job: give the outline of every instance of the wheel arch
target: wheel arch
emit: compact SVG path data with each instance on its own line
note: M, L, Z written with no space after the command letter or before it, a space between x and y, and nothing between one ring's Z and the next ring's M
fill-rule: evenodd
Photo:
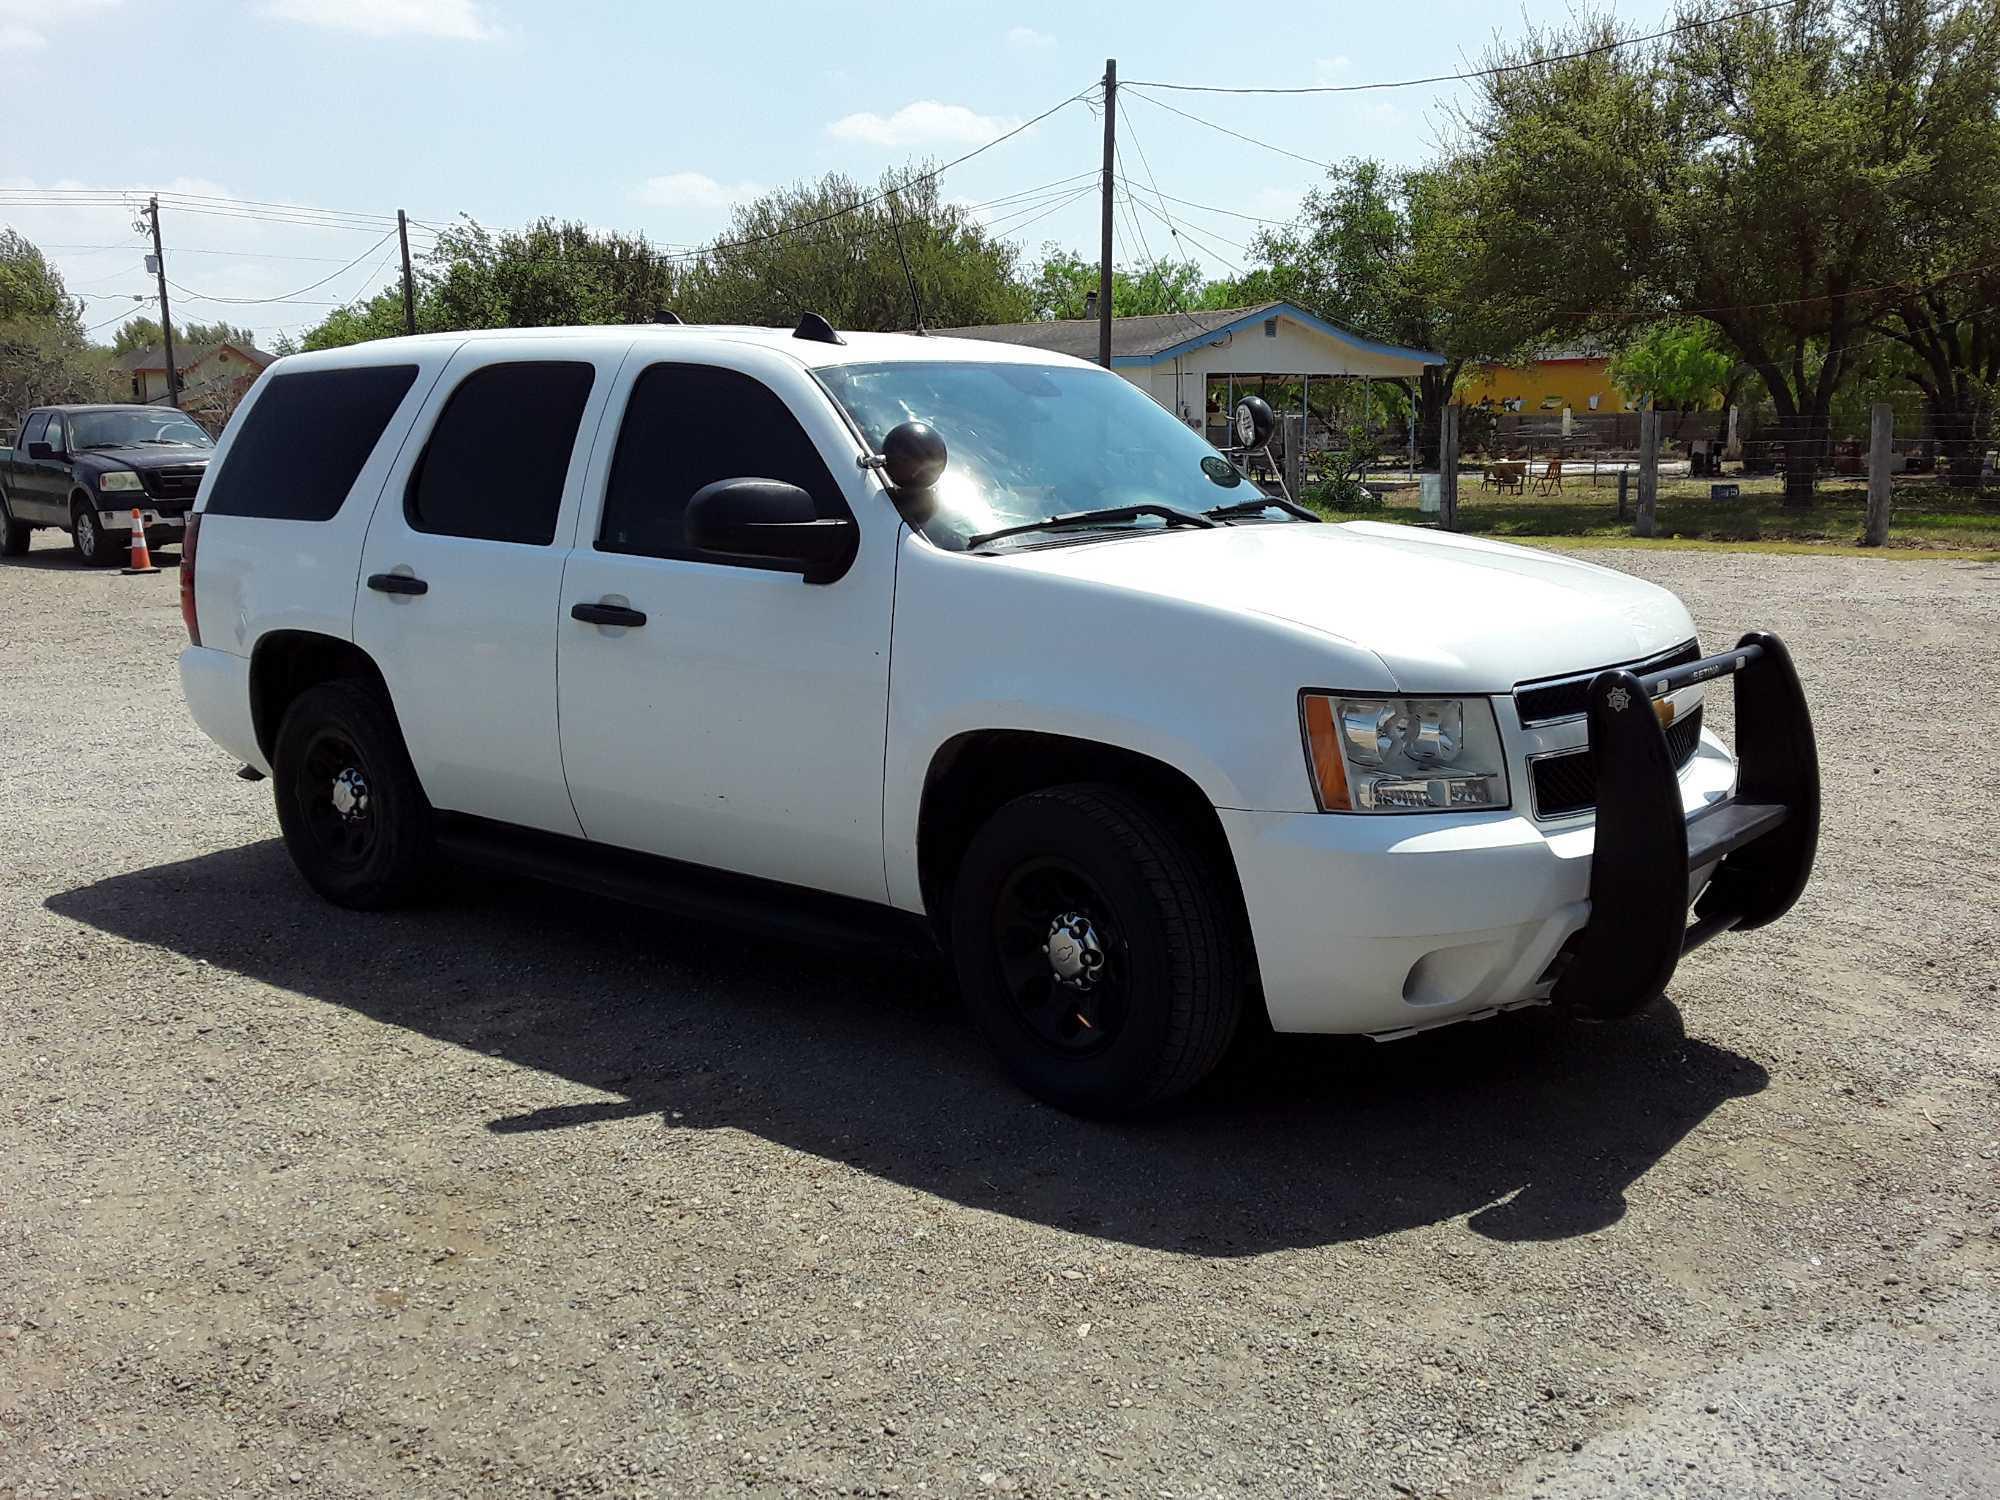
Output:
M397 715L382 672L367 652L353 642L317 632L298 630L278 630L265 633L252 648L250 674L250 709L257 745L269 764L286 710L305 690L324 682L345 680L365 683L377 692L393 720Z
M1226 884L1225 897L1247 973L1255 984L1254 944L1241 884L1228 839L1211 799L1188 773L1158 758L1109 743L1038 731L987 728L958 734L939 746L927 767L918 814L918 879L926 911L942 942L948 945L953 876L977 829L1005 802L1045 787L1100 781L1140 792L1194 840Z

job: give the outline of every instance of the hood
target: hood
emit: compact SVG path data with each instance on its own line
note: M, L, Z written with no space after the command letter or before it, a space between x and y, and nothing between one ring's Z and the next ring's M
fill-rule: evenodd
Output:
M1696 632L1680 599L1654 584L1586 562L1517 546L1385 523L1270 524L1177 530L1006 555L1003 565L1276 618L1325 633L1377 655L1404 691L1500 693L1522 681L1586 670L1654 654L1689 640Z
M215 450L190 447L170 447L155 445L134 445L124 447L93 449L76 453L73 460L79 464L146 470L209 463Z

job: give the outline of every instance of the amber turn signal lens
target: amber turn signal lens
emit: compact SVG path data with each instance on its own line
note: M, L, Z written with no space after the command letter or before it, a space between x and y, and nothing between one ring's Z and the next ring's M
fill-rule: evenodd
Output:
M1332 700L1324 696L1308 695L1303 699L1303 714L1308 754L1321 811L1351 810L1352 804L1337 736Z

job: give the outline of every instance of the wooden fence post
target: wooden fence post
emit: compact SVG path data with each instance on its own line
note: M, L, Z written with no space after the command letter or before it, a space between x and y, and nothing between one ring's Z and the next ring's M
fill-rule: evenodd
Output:
M1871 412L1871 439L1868 490L1863 546L1881 546L1887 543L1891 506L1890 458L1893 441L1894 412L1890 403L1874 403Z
M1659 442L1659 413L1650 406L1639 415L1640 445L1640 470L1634 534L1640 537L1652 537L1655 533L1658 480Z
M1459 437L1459 408L1453 403L1443 407L1440 440L1440 521L1445 530L1456 530L1457 521Z
M1622 466L1618 474L1616 520L1622 523L1630 519L1629 504L1629 469Z

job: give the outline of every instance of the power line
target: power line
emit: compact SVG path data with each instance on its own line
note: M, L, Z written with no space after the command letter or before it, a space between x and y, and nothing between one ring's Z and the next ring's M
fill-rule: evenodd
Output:
M376 250L395 238L396 232L393 227L378 242L338 270L292 293L276 297L250 298L220 297L195 292L175 282L168 283L185 296L198 300L221 304L243 306L292 303L303 293L317 289L357 266Z
M1245 220L1264 226L1286 227L1290 221L1248 214L1162 193L1154 183L1150 188L1156 198L1208 212ZM1145 153L1141 149L1142 165ZM1150 183L1152 174L1148 173Z
M1182 110L1141 91L1137 96L1154 106L1241 141L1327 171L1334 170L1332 164L1290 150L1242 133Z
M1351 84L1285 87L1271 86L1236 87L1156 81L1132 81L1125 87L1242 95L1300 95L1356 93L1469 81L1580 59L1790 7L1795 0L1770 0L1766 3L1717 16L1698 18L1649 34L1619 39L1568 52L1473 70L1408 79Z

